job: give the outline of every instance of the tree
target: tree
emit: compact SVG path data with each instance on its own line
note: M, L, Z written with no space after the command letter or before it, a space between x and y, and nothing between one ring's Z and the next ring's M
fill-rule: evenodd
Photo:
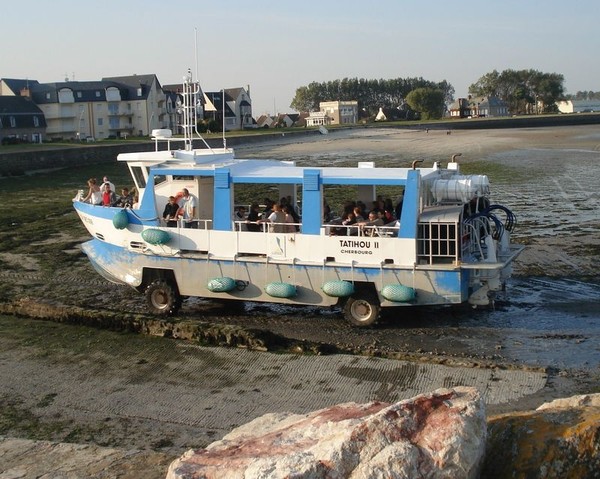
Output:
M406 98L406 101L411 108L412 109L420 113L422 119L438 119L443 116L444 108L444 93L441 89L429 88L417 88L409 93Z
M483 76L475 83L469 87L469 93L475 96L496 96L507 103L510 111L514 113L533 113L552 112L556 110L555 102L564 97L564 76L556 73L545 73L530 69L517 71L509 69L500 73L495 70Z
M313 82L308 85L297 88L295 97L289 106L299 111L318 111L320 102L337 100L344 101L357 100L359 111L364 116L374 116L380 108L392 108L405 109L407 95L412 91L419 88L428 88L442 91L444 101L451 104L455 90L446 80L437 83L420 78L373 79L355 78L347 78L319 83Z

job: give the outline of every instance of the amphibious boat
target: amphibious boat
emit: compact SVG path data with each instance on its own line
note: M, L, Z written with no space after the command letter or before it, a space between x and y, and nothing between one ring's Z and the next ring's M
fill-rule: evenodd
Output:
M184 81L180 107L182 136L175 138L169 130L153 131L154 151L118 154L118 160L126 163L140 198L135 208L106 207L88 204L75 197L73 205L92 238L81 246L96 270L108 280L129 286L144 294L151 312L160 315L176 315L186 297L195 297L329 307L338 305L352 326L368 326L377 321L381 308L468 303L476 306L489 304L511 275L511 263L523 248L510 242L510 234L516 223L515 215L504 206L489 203L490 185L486 175L463 175L455 154L445 167L437 162L428 167L416 162L404 168L377 167L373 162L362 162L353 167L319 166L297 166L293 161L238 159L228 147L211 148L196 130L199 86L188 74ZM382 189L397 188L403 195L399 218L387 224L355 224L347 226L324 220L326 193L330 187L344 188L367 206L372 204ZM268 185L279 198L286 197L300 210L296 227L283 229L263 219L251 232L247 219L232 216L238 202L236 189ZM198 201L192 224L179 219L168 224L161 217L166 202L185 189Z

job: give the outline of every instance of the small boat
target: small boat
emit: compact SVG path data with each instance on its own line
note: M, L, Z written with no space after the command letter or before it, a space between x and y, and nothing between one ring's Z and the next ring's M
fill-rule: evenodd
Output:
M196 130L196 108L200 87L189 75L184 80L181 106L183 137L174 137L169 129L153 131L154 151L119 154L117 160L127 164L140 199L136 208L101 207L74 199L74 207L92 238L81 246L96 270L108 280L130 286L145 295L150 311L158 315L175 315L186 297L196 297L330 307L339 305L350 324L364 328L376 322L382 308L468 303L477 306L489 304L511 275L511 263L523 248L510 242L510 234L516 223L515 215L505 206L490 204L487 175L461 175L458 154L452 156L445 168L437 161L426 167L417 162L405 167L378 167L372 162L359 162L355 167L299 166L293 162L268 159L238 159L229 147L211 148ZM385 188L403 192L397 218L385 224L366 221L347 225L324 219L324 200L330 187L345 188L356 200L369 206ZM236 189L267 185L300 210L294 229L267 218L253 223L233 215L237 204ZM188 215L166 224L161 215L169 197L188 191L196 206Z

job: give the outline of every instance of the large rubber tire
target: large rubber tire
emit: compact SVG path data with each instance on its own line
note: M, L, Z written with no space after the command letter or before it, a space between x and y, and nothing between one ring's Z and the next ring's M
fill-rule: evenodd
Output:
M344 317L350 324L356 327L369 327L376 323L381 309L379 302L376 296L368 294L364 294L362 295L355 295L348 298L344 306Z
M175 288L165 280L154 280L146 289L145 294L147 303L150 311L155 314L164 316L169 315L175 315L179 310L181 306L182 300Z

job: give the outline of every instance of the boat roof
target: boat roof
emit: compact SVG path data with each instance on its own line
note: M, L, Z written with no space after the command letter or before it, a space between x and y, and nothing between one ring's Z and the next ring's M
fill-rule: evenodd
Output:
M212 176L219 170L227 170L232 181L238 183L302 183L308 169L318 171L321 181L326 184L367 184L392 185L405 184L411 168L376 167L371 163L361 163L354 167L306 166L297 166L292 162L273 159L234 159L232 150L220 149L210 150L202 149L187 151L164 151L120 154L118 159L133 164L143 164L151 169L152 173L157 175ZM440 170L435 166L430 168L418 168L421 177L440 174Z

